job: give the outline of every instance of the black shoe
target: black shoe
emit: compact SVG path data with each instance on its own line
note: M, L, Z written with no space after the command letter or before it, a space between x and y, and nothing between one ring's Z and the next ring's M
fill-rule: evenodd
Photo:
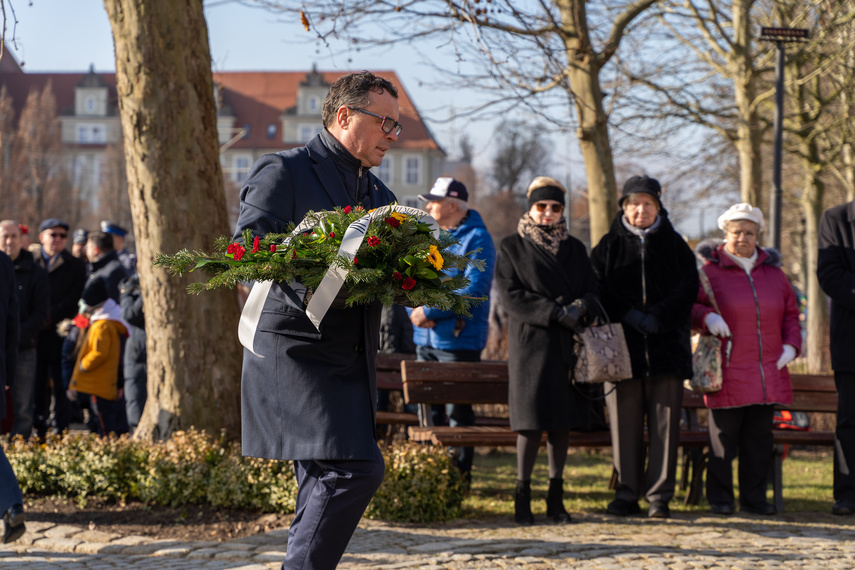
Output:
M653 501L650 505L648 512L648 518L670 518L670 510L667 502L663 501Z
M563 504L563 480L559 478L550 478L546 502L546 514L554 523L563 524L571 522L571 516L566 510Z
M637 501L630 501L623 499L616 499L608 505L606 512L611 515L625 517L625 516L639 514L641 511L640 507Z
M776 507L772 504L766 502L751 505L745 504L740 505L740 511L766 516L775 515L777 511Z
M733 506L729 503L710 503L710 509L712 513L722 515L733 515Z
M832 508L832 513L835 515L847 516L855 514L855 501L844 500L836 501Z
M522 525L529 526L534 524L534 517L531 511L531 493L530 480L518 480L515 492L515 514L514 519L517 524Z
M24 525L25 517L22 504L15 504L10 507L3 516L4 529L3 542L5 544L15 541L21 537L26 530L25 523Z

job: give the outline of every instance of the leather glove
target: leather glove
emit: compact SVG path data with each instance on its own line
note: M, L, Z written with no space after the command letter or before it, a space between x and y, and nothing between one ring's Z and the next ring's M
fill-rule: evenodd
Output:
M714 312L710 312L705 317L704 322L708 330L714 335L721 337L731 337L731 332L727 324L721 316Z
M631 327L642 334L646 334L643 325L644 320L646 316L644 313L636 309L630 309L624 316L622 320L623 323Z
M659 324L656 318L652 315L648 314L644 314L644 316L641 322L641 329L643 333L648 334L654 334L659 332Z
M557 306L552 313L552 320L558 322L560 326L569 329L574 329L583 315L582 308L576 304L569 304L571 305Z
M784 343L782 353L779 358L776 365L778 370L783 369L786 365L794 360L797 354L796 349L792 346Z

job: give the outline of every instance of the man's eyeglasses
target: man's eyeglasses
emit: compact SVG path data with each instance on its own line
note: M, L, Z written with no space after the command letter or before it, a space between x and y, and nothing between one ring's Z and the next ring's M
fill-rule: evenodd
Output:
M401 134L402 129L402 125L388 117L379 115L369 111L359 108L350 107L351 110L356 111L381 119L381 129L385 134L389 134L394 130L396 136Z
M549 207L553 213L558 213L563 212L564 206L560 204L547 204L542 202L538 202L534 204L538 212L543 212Z
M63 239L67 238L67 233L63 233L51 232L47 234L52 238L55 239Z

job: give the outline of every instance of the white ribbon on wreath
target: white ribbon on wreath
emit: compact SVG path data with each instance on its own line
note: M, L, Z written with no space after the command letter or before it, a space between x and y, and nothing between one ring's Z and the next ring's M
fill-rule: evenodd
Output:
M338 255L352 261L365 236L371 221L377 218L385 218L393 212L398 212L418 218L422 222L428 224L434 237L439 238L439 227L435 219L424 211L417 208L398 205L389 205L374 209L349 225L344 234ZM254 350L254 339L263 308L274 281L264 281L254 284L244 306L239 323L238 334L241 344L256 356L264 358ZM320 324L345 282L347 275L347 269L335 265L328 270L309 302L305 312L316 328L320 331ZM313 228L321 218L330 214L325 213L303 219L282 245L287 246L291 238Z

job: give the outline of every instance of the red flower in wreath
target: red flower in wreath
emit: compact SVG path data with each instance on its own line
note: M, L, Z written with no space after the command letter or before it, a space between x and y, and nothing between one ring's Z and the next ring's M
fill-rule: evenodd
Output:
M391 217L388 217L384 218L385 223L386 223L395 228L399 227L400 225L400 221L394 217L389 216Z
M270 247L270 251L271 253L275 253L277 249L277 245L275 244L271 244Z
M370 236L366 239L367 243L370 247L375 247L380 244L380 239L376 236L371 235L373 236Z
M233 244L236 246L233 251L233 256L234 260L238 261L242 258L246 251L246 249L238 244Z
M352 206L348 205L342 209L343 213L348 214L351 212L351 207Z
M330 238L334 238L336 234L334 233L336 232L331 232L328 234Z
M353 260L353 265L358 264L359 261L357 257L354 257Z
M394 271L393 274L393 278L397 280L401 280L403 277L403 276L400 272L396 271Z
M295 259L297 256L297 249L292 249L292 252L291 259Z
M410 290L414 288L417 283L416 280L410 277L407 277L403 279L402 285L402 289L406 290Z
M259 251L260 247L260 237L256 236L253 241L252 252L252 253L256 253Z

